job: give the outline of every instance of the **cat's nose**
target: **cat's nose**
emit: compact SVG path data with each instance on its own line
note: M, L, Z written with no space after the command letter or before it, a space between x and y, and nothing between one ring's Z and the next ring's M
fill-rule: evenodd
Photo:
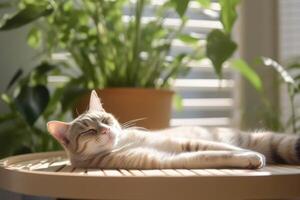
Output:
M108 134L110 132L110 128L102 128L101 133L102 134Z

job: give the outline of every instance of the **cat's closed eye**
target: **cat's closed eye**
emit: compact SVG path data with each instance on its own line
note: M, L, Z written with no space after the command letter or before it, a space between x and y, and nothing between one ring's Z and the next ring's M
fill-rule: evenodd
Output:
M83 132L80 133L82 134L96 134L97 132L98 131L94 129L90 129L88 130L87 130Z

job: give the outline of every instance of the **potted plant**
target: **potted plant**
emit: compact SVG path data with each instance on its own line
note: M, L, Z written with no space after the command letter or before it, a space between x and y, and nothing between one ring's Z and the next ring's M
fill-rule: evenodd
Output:
M91 89L97 89L106 110L113 113L122 122L140 118L145 118L137 123L141 126L153 129L166 128L169 124L173 91L169 90L170 83L179 75L187 73L186 63L197 56L202 55L200 47L194 47L195 51L191 55L180 54L172 58L168 57L173 40L180 39L184 42L197 39L182 33L186 20L183 16L185 11L182 7L179 12L181 24L178 28L168 28L163 25L167 11L175 4L168 1L154 11L156 16L145 24L142 20L143 10L149 3L148 1L140 0L133 4L128 1L75 1L71 0L63 1L48 1L34 2L21 0L20 5L23 10L33 7L45 7L45 12L36 16L45 16L42 20L37 21L30 32L28 37L32 46L42 51L44 55L50 55L47 59L51 60L52 54L60 50L68 54L68 58L64 62L56 63L62 68L61 75L65 75L70 79L64 88L66 93L74 100ZM86 95L78 101L74 101L76 112L81 113L87 109L87 97ZM1 29L8 29L12 18L7 20ZM127 14L124 19L124 8ZM75 74L73 70L78 70Z

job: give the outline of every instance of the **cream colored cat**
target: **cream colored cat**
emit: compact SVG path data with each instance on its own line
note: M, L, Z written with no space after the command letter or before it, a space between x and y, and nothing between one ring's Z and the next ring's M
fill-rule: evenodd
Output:
M259 168L265 166L265 158L268 163L281 163L300 164L300 137L295 135L279 134L268 132L247 133L232 129L224 128L180 127L167 129L159 131L147 131L131 128L123 128L115 118L109 113L105 112L95 91L93 91L90 100L90 106L88 111L69 123L54 121L47 122L48 130L62 145L66 151L73 166L77 167L88 168L139 169L185 168L189 169L194 168Z

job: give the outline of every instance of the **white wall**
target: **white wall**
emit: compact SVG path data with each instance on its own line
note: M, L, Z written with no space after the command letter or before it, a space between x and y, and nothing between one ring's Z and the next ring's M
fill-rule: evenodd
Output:
M26 41L26 35L28 27L10 31L0 32L0 92L2 93L5 89L9 81L18 68L22 67L26 69L26 68L30 67L30 63L34 54L33 50L27 46ZM0 113L3 113L6 109L2 102L0 104ZM1 15L9 10L0 10L0 17ZM0 0L0 2L4 2L4 0Z
M286 63L287 60L294 57L300 57L300 0L279 0L279 53L280 63ZM282 110L282 119L285 121L290 117L291 113L290 105L286 87L282 86L281 104ZM299 94L296 100L296 107L300 108L300 97Z

